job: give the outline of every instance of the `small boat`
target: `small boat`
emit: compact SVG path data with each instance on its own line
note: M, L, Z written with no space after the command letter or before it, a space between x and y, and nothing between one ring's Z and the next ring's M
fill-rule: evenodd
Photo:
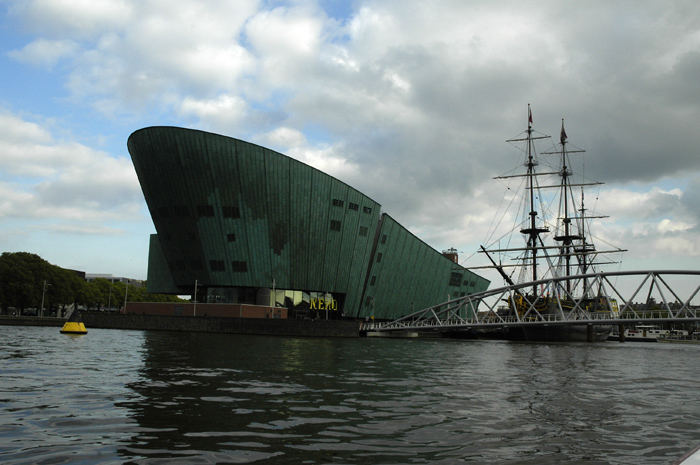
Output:
M692 339L687 330L682 330L672 329L670 330L661 328L655 325L638 325L631 329L626 329L624 332L624 340L643 342L660 342L683 341L688 341ZM609 336L609 340L619 340L619 333L614 333Z
M700 465L700 445L693 450L688 453L679 459L679 461L675 462L674 465Z
M625 329L625 340L629 341L650 342L658 342L658 340L666 337L670 334L670 330L666 330L654 325L637 325L634 329Z

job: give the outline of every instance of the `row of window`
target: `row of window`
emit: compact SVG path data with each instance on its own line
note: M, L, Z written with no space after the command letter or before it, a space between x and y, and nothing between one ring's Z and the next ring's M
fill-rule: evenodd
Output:
M334 198L333 200L332 198L332 205L338 207L343 207L344 205L344 200ZM359 206L357 203L349 202L348 207L348 209L352 210L357 211L359 210ZM365 206L363 208L363 212L371 215L372 209L373 208Z
M457 272L452 272L451 275L449 283L450 286L460 286L460 284L464 286L475 286L476 282L472 280L473 281L468 281L466 280L462 281L462 274Z
M454 271L451 275L449 283L450 286L460 286L462 279L462 274ZM466 281L462 281L464 286L474 286L476 282L472 281ZM380 263L383 257L382 252L377 254L376 262ZM376 280L376 276L372 276L369 284L374 287ZM467 295L463 292L461 296ZM460 296L460 293L455 295Z
M176 260L174 269L183 271L188 270L201 271L203 268L201 260L194 260L190 261L188 269L184 260ZM215 272L221 272L226 270L225 263L223 260L209 260L209 270ZM231 271L243 273L247 272L247 261L231 261Z
M232 261L232 272L247 272L247 263L244 261ZM220 272L225 270L225 264L223 260L210 260L210 270ZM189 268L198 271L202 270L202 263L198 260L194 260L189 263ZM341 226L341 221L331 220L331 229L339 231ZM186 268L184 260L178 260L175 264L175 268L179 270L185 270ZM236 238L235 233L229 233L227 236L227 242L235 242ZM366 236L368 232L367 227L361 226L359 233L360 236ZM378 264L382 261L383 254L378 252L376 260ZM371 285L374 285L376 277L373 276L371 280ZM386 235L383 235L382 240L386 242ZM166 240L170 239L169 235L167 235ZM465 280L464 285L468 284ZM193 237L194 233L189 235Z
M162 206L158 208L158 213L161 218L180 217L186 217L190 216L188 207L184 205L174 205L170 206ZM237 219L241 217L240 207L231 205L225 205L221 207L222 215L225 218ZM196 205L196 211L197 217L215 217L215 212L214 207L208 204ZM333 206L344 207L344 201L340 199L332 199ZM350 202L347 209L358 211L360 206L356 203ZM362 211L367 214L371 214L373 208L364 206Z
M180 217L190 217L190 212L188 207L184 205L172 205L170 206L162 206L158 208L158 214L161 218ZM241 217L239 206L226 205L221 207L222 215L225 218L237 219ZM208 204L196 205L196 217L215 217L215 211L213 206Z
M330 225L330 229L334 231L341 231L341 222L337 220L331 220ZM236 242L236 237L235 233L228 233L226 236L227 242ZM359 236L367 236L368 232L368 228L364 226L360 226L359 231ZM168 242L172 240L172 235L166 232L163 237ZM195 240L195 233L188 233L187 238L188 240L193 241Z
M341 221L337 220L330 220L330 229L333 231L340 231L342 226ZM368 228L364 226L360 226L359 231L359 236L367 236L368 232Z
M171 216L178 217L189 217L189 210L186 206L182 205L173 205L171 206L162 206L158 208L158 212L159 216L167 218Z

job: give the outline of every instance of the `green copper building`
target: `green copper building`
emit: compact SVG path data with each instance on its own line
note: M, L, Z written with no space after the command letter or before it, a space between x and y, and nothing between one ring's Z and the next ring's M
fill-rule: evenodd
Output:
M296 160L266 148L236 139L201 131L172 127L150 127L136 131L129 137L128 147L157 232L150 239L147 288L149 292L193 295L197 285L197 302L244 303L287 306L290 318L313 317L321 310L333 318L362 318L391 319L455 297L486 289L490 282L455 263L417 238L381 209L380 204L335 178Z

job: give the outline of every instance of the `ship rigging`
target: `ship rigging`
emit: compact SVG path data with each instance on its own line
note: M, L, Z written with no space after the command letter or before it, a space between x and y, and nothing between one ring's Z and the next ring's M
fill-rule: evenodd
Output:
M585 203L585 187L600 186L601 182L585 180L581 174L580 181L575 179L571 160L572 156L580 156L586 150L570 147L563 119L560 134L559 143L553 150L537 153L535 141L550 140L550 136L538 133L533 129L532 109L528 104L528 123L524 136L506 140L510 143L523 144L522 151L525 155L524 172L499 176L493 179L510 181L520 177L523 197L521 203L522 219L505 236L509 236L517 230L524 238L525 246L510 246L510 236L506 247L499 247L504 236L488 245L481 245L479 252L487 256L491 264L472 268L495 268L508 285L552 277L554 278L585 274L594 270L598 266L619 262L601 260L600 256L605 254L620 253L627 250L616 247L600 250L595 245L591 233L591 220L607 217L600 215L589 215ZM556 165L545 170L539 170L540 156L554 156ZM566 280L566 290L569 295L574 291L575 282ZM556 177L556 182L541 184L540 177ZM533 285L531 294L538 295L538 289ZM515 269L510 274L506 272L506 267ZM514 271L519 271L517 279L513 279ZM546 194L550 189L554 194ZM551 213L555 207L557 212Z

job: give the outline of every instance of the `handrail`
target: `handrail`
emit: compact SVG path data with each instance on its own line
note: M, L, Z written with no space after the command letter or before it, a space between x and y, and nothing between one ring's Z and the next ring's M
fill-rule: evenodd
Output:
M700 294L700 270L638 270L594 273L555 277L487 290L450 300L406 315L390 322L374 322L371 326L373 331L386 331L428 328L465 328L521 325L564 324L629 324L629 322L700 321L700 306L693 306L690 302ZM680 275L695 278L695 287L685 300L680 299L681 292L669 285L667 278L672 275ZM645 286L649 286L649 298L655 286L661 299L653 310L631 302ZM632 276L640 279L635 291L626 299L612 279ZM517 298L523 313L513 311L509 314L502 311L498 303L504 301L513 309ZM542 290L540 294L534 296L518 291L523 288L530 289L538 288ZM542 309L547 305L556 305L559 311L548 313ZM569 281L574 281L573 291L568 291L564 284ZM666 295L674 297L674 301L668 301ZM495 303L487 304L488 299L495 299ZM578 289L578 297L573 296Z

